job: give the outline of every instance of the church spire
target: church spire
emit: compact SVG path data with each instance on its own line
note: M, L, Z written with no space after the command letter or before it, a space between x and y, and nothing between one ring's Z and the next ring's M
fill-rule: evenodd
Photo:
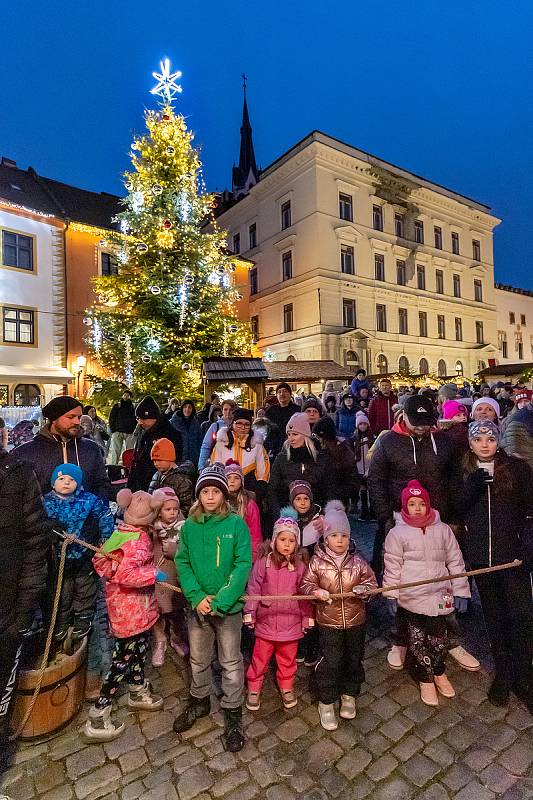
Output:
M246 95L246 89L247 79L245 74L243 74L243 113L241 129L241 138L239 163L237 167L233 167L232 180L232 190L235 198L247 194L252 186L258 182L259 178L255 157L252 135L252 129L249 118Z

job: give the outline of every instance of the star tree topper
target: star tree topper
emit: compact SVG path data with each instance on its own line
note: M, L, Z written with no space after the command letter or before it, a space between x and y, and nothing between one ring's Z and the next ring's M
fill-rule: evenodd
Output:
M179 70L171 74L170 67L170 60L167 58L160 62L161 73L153 72L153 77L157 80L157 84L151 90L151 94L156 94L161 96L165 102L171 104L176 94L182 93L182 87L176 81L183 75Z

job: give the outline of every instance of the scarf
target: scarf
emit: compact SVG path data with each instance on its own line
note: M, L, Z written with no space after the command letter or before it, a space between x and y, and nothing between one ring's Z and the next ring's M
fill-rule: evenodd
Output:
M435 519L435 513L433 509L430 509L426 515L422 517L417 517L411 516L402 510L400 513L404 522L408 525L413 527L422 528L424 534L426 527L434 523Z

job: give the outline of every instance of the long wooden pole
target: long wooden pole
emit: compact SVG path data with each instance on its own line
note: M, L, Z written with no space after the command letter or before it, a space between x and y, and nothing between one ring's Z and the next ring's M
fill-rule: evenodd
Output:
M522 560L516 560L500 565L468 571L452 575L448 574L434 578L383 587L370 588L363 585L357 587L356 591L345 593L331 593L328 599L343 599L356 596L368 597L387 592L453 580L461 578L497 572L522 566ZM249 600L259 600L264 599L273 601L294 600L308 600L325 602L312 595L245 595L240 599ZM70 534L54 529L54 532L62 538L67 539L71 542L79 544L100 555L115 561L121 561L118 557L111 553L106 553L103 549L90 544ZM167 582L157 581L158 585L175 592L182 593L182 589Z

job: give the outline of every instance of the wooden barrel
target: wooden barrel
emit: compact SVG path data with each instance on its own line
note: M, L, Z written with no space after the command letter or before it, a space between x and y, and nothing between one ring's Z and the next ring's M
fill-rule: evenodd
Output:
M62 655L60 660L49 665L45 670L38 697L31 714L21 733L20 739L30 739L57 731L69 722L77 713L83 704L86 674L87 639L84 639L77 651L70 656ZM18 680L13 718L11 723L13 730L17 730L24 717L31 702L39 673L37 670L20 671Z

